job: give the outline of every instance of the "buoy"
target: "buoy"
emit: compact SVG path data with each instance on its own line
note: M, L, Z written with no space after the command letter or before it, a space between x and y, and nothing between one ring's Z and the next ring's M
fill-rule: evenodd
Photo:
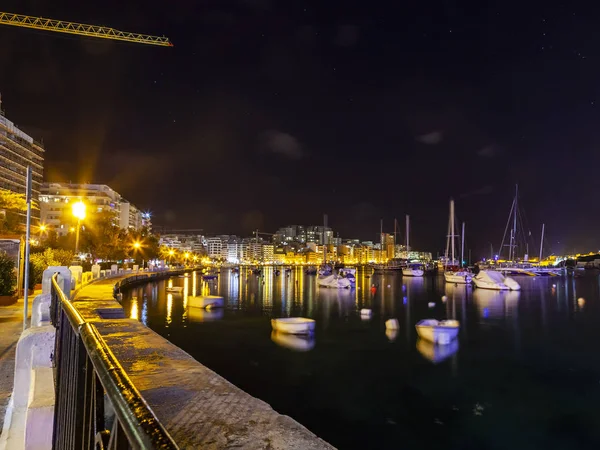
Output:
M429 308L431 308L435 307L435 303L433 302L429 302L428 305Z
M393 330L397 330L399 327L399 323L397 319L393 318L394 319L390 319L385 322L386 329Z
M442 301L445 302L447 301L448 297L445 295L441 297Z
M585 299L581 297L577 300L579 306L582 307L585 305Z

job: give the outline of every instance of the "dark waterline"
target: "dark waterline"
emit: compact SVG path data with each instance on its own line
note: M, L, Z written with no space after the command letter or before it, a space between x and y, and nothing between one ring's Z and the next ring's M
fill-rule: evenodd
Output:
M519 277L522 292L495 292L445 284L442 277L404 279L399 275L358 274L356 291L318 289L315 276L307 276L300 270L278 276L268 271L260 278L249 273L231 274L223 270L218 281L205 282L197 275L168 281L184 287L183 295L165 293L166 282L155 283L125 292L123 303L126 313L142 322L245 391L269 403L276 410L294 418L327 441L340 448L553 449L600 448L600 282L596 271L583 277L539 278ZM414 326L418 320L429 318L455 318L462 323L457 344L438 348L418 339ZM302 316L316 319L316 332L313 341L272 334L270 317ZM226 309L209 311L187 308L187 296L195 291L197 295L211 293L225 296ZM396 317L401 325L396 335L385 330L385 319ZM368 320L361 319L360 308L371 308L374 315ZM369 289L373 283L380 286L374 296Z

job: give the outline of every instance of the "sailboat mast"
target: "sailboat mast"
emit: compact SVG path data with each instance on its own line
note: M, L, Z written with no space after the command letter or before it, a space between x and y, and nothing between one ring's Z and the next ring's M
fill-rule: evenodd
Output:
M322 239L323 245L324 264L328 263L327 262L327 247L326 238L327 218L327 214L324 214L324 218L323 237Z
M452 198L450 201L450 215L451 237L451 249L452 265L456 264L455 263L455 243L454 236L455 238L454 215L454 201Z
M539 260L540 265L542 260L543 244L544 238L545 224L542 225L541 238L540 245Z
M380 263L383 263L385 258L384 257L384 251L385 245L384 241L383 228L383 219L380 219L380 243L381 247L380 256Z
M518 203L518 184L516 184L515 190L514 209L512 237L511 245L512 255L511 261L516 260L516 237L517 225Z
M408 258L408 252L410 251L409 242L409 232L410 226L409 215L406 215L406 242L407 260Z
M460 266L463 267L464 261L464 248L465 228L465 222L462 222L461 241L461 261Z

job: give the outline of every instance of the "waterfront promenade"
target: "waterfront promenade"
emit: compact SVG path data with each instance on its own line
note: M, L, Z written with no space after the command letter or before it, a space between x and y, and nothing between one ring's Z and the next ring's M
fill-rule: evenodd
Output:
M97 310L113 310L111 316L115 316L118 310L122 310L120 304L113 299L113 285L122 279L114 278L96 281L78 291L73 302L86 321L93 322L108 345L161 423L181 448L205 448L288 449L292 448L313 449L329 449L333 448L290 417L279 414L264 402L249 395L198 362L186 353L134 319L102 319Z
M23 326L23 298L13 305L5 306L0 306L0 326L2 331L0 334L0 434L1 434L6 410L13 387L16 346L18 340L22 332Z
M106 279L101 279L85 286L74 293L73 304L85 321L94 325L114 355L161 424L180 448L202 448L215 449L237 447L252 449L278 449L299 448L311 450L334 448L289 417L278 413L266 403L249 395L195 360L191 356L136 320L127 318L120 304L113 297L115 283L127 283L126 279L137 275L132 273ZM15 331L18 337L22 324L20 314Z

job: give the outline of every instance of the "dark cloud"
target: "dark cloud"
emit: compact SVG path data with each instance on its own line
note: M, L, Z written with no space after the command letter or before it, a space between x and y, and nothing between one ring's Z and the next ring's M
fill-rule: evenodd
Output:
M477 155L483 158L493 158L497 153L498 152L494 145L488 145L478 150Z
M441 143L443 140L443 132L441 131L432 131L432 132L421 135L416 138L417 141L428 145L435 145Z
M300 159L305 155L298 140L293 136L287 133L276 130L270 130L263 133L262 139L265 150L285 157L291 159Z
M342 25L338 26L336 34L334 41L335 45L343 47L349 47L354 46L358 42L359 36L359 27L355 25L351 25Z

